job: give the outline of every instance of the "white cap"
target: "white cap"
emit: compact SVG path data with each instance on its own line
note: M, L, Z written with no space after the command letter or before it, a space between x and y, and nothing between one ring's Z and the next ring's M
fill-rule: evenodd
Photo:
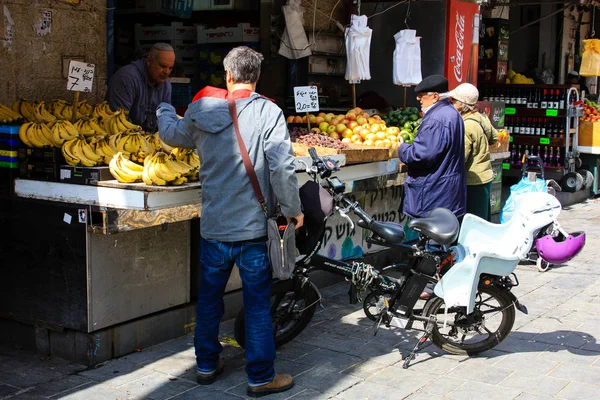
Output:
M463 83L458 86L454 89L448 93L449 97L462 102L468 105L474 105L477 103L479 96L479 92L477 88L473 85L469 83Z

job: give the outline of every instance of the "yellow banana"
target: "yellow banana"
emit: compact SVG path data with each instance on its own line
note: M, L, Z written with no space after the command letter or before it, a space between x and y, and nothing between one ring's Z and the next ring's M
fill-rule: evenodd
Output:
M54 143L52 138L52 134L47 125L43 123L39 123L41 124L38 124L39 129L43 136L44 136L45 140L49 146L54 146Z
M48 147L48 146L43 135L39 130L38 127L38 123L34 122L30 128L26 130L28 140L36 147L39 148Z
M100 125L98 122L97 118L94 117L89 120L89 124L90 128L94 130L96 133L97 134L104 136L107 136L108 134Z
M86 158L97 163L102 163L103 161L103 157L94 152L92 148L87 142L83 141L82 142L81 147L84 154Z
M127 129L132 129L136 131L142 131L142 127L138 125L136 125L127 120L127 119L124 113L120 113L119 116L119 122Z
M70 121L66 120L62 120L63 131L61 133L61 137L65 138L68 140L78 137L80 133L78 130Z
M165 157L161 156L157 156L157 160L156 162L157 166L155 166L154 171L158 177L164 180L169 183L182 176L180 174L174 171L169 170L165 161Z
M150 178L154 185L163 186L164 186L168 183L166 181L156 175L155 170L155 169L158 165L156 155L149 163L147 167L148 167L148 174Z
M29 139L27 135L27 131L33 124L33 122L26 122L20 126L19 132L18 134L20 139L26 146L31 147L35 147L31 141Z
M136 153L140 150L139 139L139 134L129 134L125 140L124 145L124 150L129 153Z
M20 115L22 115L21 112L21 107L22 99L18 99L12 103L11 108L14 112Z
M118 167L117 162L118 157L116 154L111 160L109 163L109 170L115 179L116 179L120 182L125 183L132 183L136 181L136 179L134 176L130 176L128 175Z
M168 169L178 173L184 176L192 172L193 168L190 166L180 161L176 161L169 157L168 157L165 162L167 165Z
M136 163L124 157L123 153L118 153L120 160L121 165L125 168L135 173L140 173L144 170L143 166Z
M142 178L143 182L147 185L153 185L153 182L149 175L149 168L151 156L147 156L145 160L144 161L144 168L142 174Z
M62 146L61 150L64 157L67 163L72 166L78 166L80 162L80 160L74 156L71 150L71 149L73 145L78 139L76 138L65 142Z
M79 159L82 165L88 167L92 167L97 165L97 162L87 157L83 149L83 144L87 145L84 139L76 139L75 143L71 147L72 154Z
M59 123L55 123L51 130L52 138L52 140L55 146L59 148L63 145L66 140L66 138L62 138L60 134L61 133L61 129L63 129L63 125Z
M187 178L182 176L176 179L172 182L170 183L175 186L176 186L184 184L189 180Z

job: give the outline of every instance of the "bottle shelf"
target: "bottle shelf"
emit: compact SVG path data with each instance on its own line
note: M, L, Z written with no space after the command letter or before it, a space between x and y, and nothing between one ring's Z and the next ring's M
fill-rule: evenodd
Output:
M544 118L563 118L567 117L565 109L552 109L519 107L515 107L511 105L505 105L505 115L512 117L521 117Z
M539 145L554 146L563 147L565 144L565 138L550 138L542 136L530 135L511 135L512 140L511 144L534 145Z

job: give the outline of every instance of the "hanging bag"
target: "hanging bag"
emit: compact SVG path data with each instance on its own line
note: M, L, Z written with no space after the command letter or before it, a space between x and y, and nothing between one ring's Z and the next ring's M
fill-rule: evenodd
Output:
M582 76L600 76L600 39L589 39L587 40L583 40L584 46L579 74Z
M260 189L257 177L246 147L244 143L239 130L236 105L232 94L229 92L228 101L229 109L244 165L254 191L267 220L267 242L268 254L274 278L281 280L289 279L292 275L295 265L296 246L295 245L295 224L292 222L288 224L286 218L277 212L269 218L265 200Z

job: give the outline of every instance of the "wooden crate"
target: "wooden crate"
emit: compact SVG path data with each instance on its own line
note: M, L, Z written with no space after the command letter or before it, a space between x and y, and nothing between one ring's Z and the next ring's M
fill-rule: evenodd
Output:
M353 164L389 160L389 149L385 148L373 147L356 144L350 144L354 148L346 149L334 149L317 146L313 146L319 156L323 156L337 154L343 154L346 158L346 164ZM309 146L298 143L292 143L293 150L295 156L307 156L308 152Z
M588 146L592 147L596 146L600 146L600 122L595 122L585 121L579 120L578 143L579 146Z

